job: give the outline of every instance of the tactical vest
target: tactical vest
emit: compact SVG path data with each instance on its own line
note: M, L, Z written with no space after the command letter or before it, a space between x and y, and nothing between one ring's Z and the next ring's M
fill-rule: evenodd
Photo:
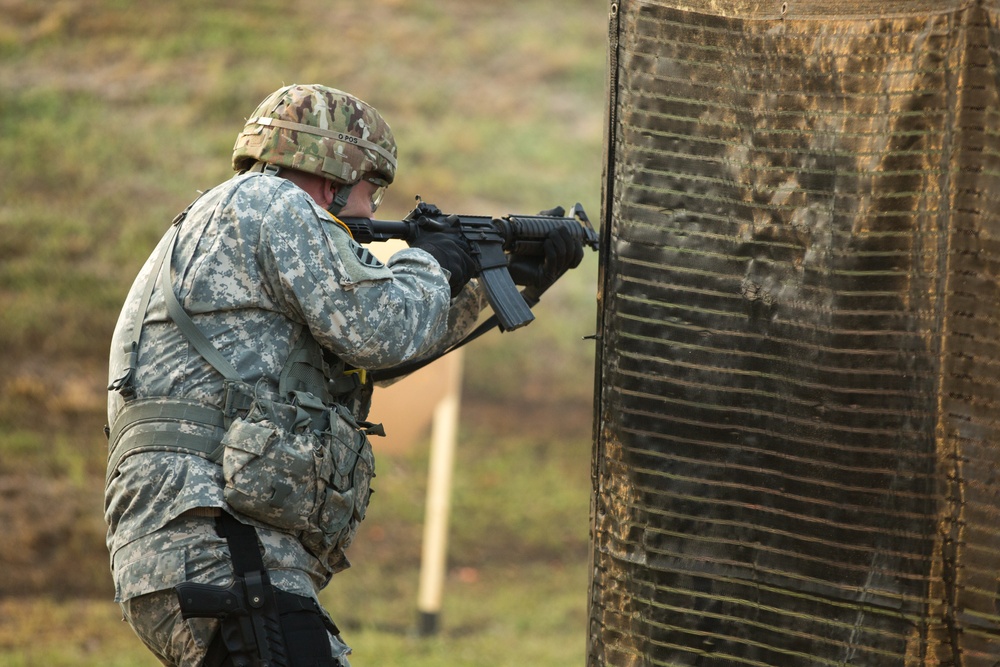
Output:
M172 221L168 239L155 259L132 324L131 340L124 351L127 357L126 371L107 388L122 393L127 403L107 430L109 449L106 485L125 458L141 452L160 451L194 454L219 464L222 453L221 440L232 420L247 413L255 401L253 388L244 382L236 370L208 339L178 302L170 281L170 261L180 226L192 204ZM175 397L135 398L135 383L142 325L157 276L171 319L202 357L224 377L224 400L221 408L190 399ZM287 403L267 400L268 418L289 431L324 427L317 422L331 404L354 406L353 413L364 416L371 391L371 383L363 370L346 368L343 361L328 358L304 325L279 375L279 396L288 399ZM181 429L184 423L208 427L199 431L211 435L197 435ZM359 422L371 432L378 434L380 426Z

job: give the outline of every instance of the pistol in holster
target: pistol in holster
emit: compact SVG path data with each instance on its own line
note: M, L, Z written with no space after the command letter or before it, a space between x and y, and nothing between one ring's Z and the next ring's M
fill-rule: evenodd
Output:
M183 619L207 617L219 619L221 637L235 667L287 667L289 663L275 593L266 571L250 571L235 577L231 585L225 586L185 582L175 586Z

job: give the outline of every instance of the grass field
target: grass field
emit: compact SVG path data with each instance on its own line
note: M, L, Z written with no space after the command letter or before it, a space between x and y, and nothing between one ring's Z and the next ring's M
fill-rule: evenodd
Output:
M109 338L123 299L136 272L170 220L199 191L229 177L231 143L259 99L286 82L321 82L353 92L381 109L400 144L400 171L379 215L403 216L417 194L448 211L504 215L581 202L596 222L600 218L607 6L603 3L563 0L529 3L472 3L461 0L376 0L365 4L307 0L279 5L261 0L162 3L140 0L0 0L0 350L0 665L155 665L122 622L111 600L102 514L105 378ZM449 575L441 635L429 640L415 637L415 599L427 448L381 458L376 499L350 555L355 564L323 593L356 651L354 665L576 665L585 655L593 345L581 338L594 331L597 260L590 252L583 265L546 295L531 327L507 335L492 334L470 346L465 358L462 440L456 475Z
M497 436L494 428L464 427L456 464L450 558L438 636L421 638L416 632L420 537L428 453L423 448L379 459L375 501L350 553L353 567L335 578L322 597L355 651L353 665L583 665L586 637L589 444L584 423L568 429L542 425L531 435ZM90 595L67 597L52 589L37 596L0 597L0 663L6 667L55 666L156 665L107 598ZM467 411L467 422L492 425L493 416L472 405ZM588 414L580 410L581 422Z

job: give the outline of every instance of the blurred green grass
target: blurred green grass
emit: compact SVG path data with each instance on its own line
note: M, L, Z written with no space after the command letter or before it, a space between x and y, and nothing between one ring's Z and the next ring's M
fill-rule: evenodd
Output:
M361 4L310 0L278 6L262 0L161 3L143 0L0 0L0 322L0 524L8 528L0 549L0 662L13 665L143 664L148 658L123 624L103 627L114 616L100 513L106 443L102 434L107 347L123 299L135 274L170 220L199 191L230 177L229 154L243 119L264 96L286 82L320 82L350 91L382 110L399 142L400 170L379 217L403 216L417 194L449 211L479 214L526 212L581 202L596 222L600 205L607 8L604 3L564 0L529 3L383 0ZM445 634L421 642L398 628L412 627L426 454L382 464L380 492L351 555L357 565L332 583L328 601L352 631L359 664L574 664L583 658L593 343L583 340L595 327L597 258L589 252L584 264L545 295L532 326L507 334L492 334L471 344L465 358L466 440L457 476ZM24 612L70 618L74 608L88 628L78 645L20 623ZM9 597L30 593L54 596L61 602ZM24 637L51 637L25 646ZM98 596L92 607L78 596Z
M400 146L400 172L381 213L384 217L404 215L417 193L447 210L478 214L529 212L580 201L595 219L600 205L604 69L603 8L595 3L552 1L526 7L486 4L388 1L363 5L302 2L276 16L268 3L163 3L96 0L46 3L6 0L0 64L0 161L7 166L0 187L0 343L10 360L43 354L57 360L100 359L128 285L167 223L196 193L230 176L229 153L242 118L270 91L288 81L320 81L352 91L380 108L393 127ZM593 289L597 259L589 255L581 272L565 281L588 286L584 294L560 283L546 300L571 305L574 320L587 323L566 336L593 328ZM490 375L485 367L531 348L521 339L515 347L493 343L471 363L472 375ZM581 385L572 373L581 363L561 363L565 391ZM560 327L564 318L540 318L535 330ZM504 353L489 354L498 344Z

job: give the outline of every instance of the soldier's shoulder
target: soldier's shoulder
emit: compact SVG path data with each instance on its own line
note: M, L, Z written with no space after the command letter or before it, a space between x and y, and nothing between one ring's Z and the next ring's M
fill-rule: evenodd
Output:
M284 198L305 195L302 191L288 180L280 177L256 173L247 173L235 176L228 182L231 195L243 198L261 199L265 201L280 197Z

